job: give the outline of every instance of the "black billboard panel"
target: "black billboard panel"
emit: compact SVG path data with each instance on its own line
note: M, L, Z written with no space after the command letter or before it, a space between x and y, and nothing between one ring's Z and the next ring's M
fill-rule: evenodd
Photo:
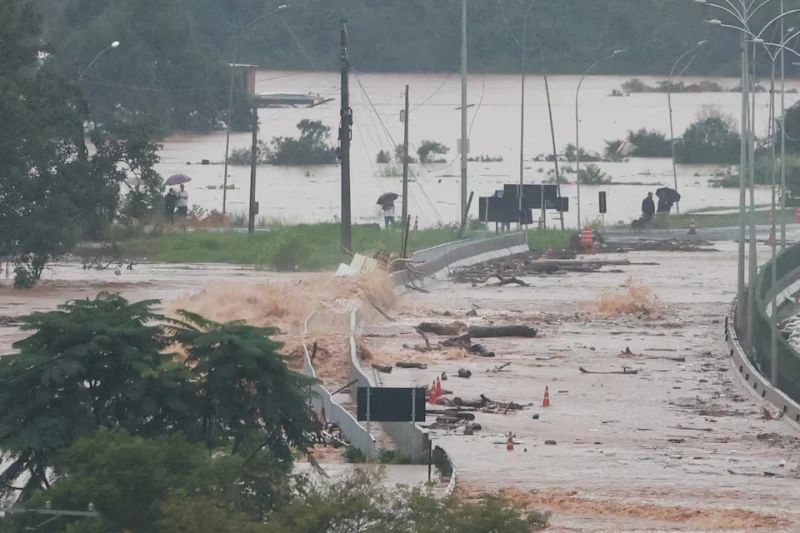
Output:
M367 407L369 401L369 420L376 422L425 422L427 388L390 388L378 387L374 388L358 387L357 392L357 421L367 421Z

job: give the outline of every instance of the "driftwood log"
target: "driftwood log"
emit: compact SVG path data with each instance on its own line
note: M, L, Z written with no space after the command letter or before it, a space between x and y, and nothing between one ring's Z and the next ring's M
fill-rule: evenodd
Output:
M405 362L396 362L395 365L396 367L406 369L417 369L424 370L428 368L426 364L421 363Z
M417 331L423 333L430 333L442 336L460 336L467 326L464 323L456 322L449 324L432 323L424 322L417 326Z
M388 374L392 372L393 367L389 365L388 365L373 363L372 366L374 368L378 371L382 373L386 373Z
M505 326L475 326L468 328L468 333L470 337L475 338L517 337L534 338L537 334L537 330L528 326L522 325L509 325Z
M484 326L474 326L467 328L465 324L460 322L456 322L449 324L445 324L422 322L415 329L421 334L426 333L430 333L442 336L461 336L466 331L469 337L474 338L519 337L533 338L537 336L537 330L528 326L524 325Z

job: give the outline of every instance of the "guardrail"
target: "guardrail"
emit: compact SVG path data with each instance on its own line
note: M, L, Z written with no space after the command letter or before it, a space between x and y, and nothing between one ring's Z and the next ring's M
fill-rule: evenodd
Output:
M776 258L774 266L771 260L761 267L756 280L753 348L751 352L738 341L742 335L736 329L736 306L734 305L726 321L726 336L738 370L745 382L764 399L771 402L787 416L796 422L800 422L800 354L779 332L777 342L778 383L770 383L772 364L771 350L772 338L771 315L780 309L780 304L800 289L800 243L788 248ZM779 306L777 310L771 308L773 295L777 296ZM772 268L776 268L776 286L772 286ZM749 317L745 316L741 322L746 324ZM744 305L745 312L749 311L749 306Z

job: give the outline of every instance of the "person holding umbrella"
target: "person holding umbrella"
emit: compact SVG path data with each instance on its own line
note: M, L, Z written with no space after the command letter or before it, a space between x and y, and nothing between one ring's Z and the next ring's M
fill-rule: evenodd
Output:
M395 223L394 208L394 202L400 196L395 193L385 193L379 197L376 203L381 206L384 217L385 227L387 228Z
M185 188L184 184L192 180L191 178L183 174L175 174L177 175L170 176L165 183L167 186L180 185L180 189L177 195L176 203L175 203L177 211L178 217L182 219L186 218L188 214L188 200L189 196Z
M681 200L681 195L672 188L664 187L656 190L656 195L659 199L657 205L657 209L659 224L662 229L669 229L669 216L673 205Z

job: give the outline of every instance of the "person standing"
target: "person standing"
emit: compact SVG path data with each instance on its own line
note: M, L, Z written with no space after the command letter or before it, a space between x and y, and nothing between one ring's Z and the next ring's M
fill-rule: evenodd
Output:
M669 200L666 196L660 196L659 199L657 208L658 218L659 225L661 229L669 229L669 217L671 209L673 202Z
M394 212L394 201L388 201L383 204L383 212L385 224L386 228L394 224L395 219Z
M642 213L642 218L645 223L650 223L656 211L655 205L652 192L648 192L647 197L642 201L642 205L641 209Z
M164 199L165 207L165 213L167 221L171 224L175 223L174 222L174 216L178 198L173 188L170 188Z
M185 186L181 183L179 192L177 195L177 200L176 202L178 217L184 219L188 216L188 200L189 196L187 191L185 190Z

